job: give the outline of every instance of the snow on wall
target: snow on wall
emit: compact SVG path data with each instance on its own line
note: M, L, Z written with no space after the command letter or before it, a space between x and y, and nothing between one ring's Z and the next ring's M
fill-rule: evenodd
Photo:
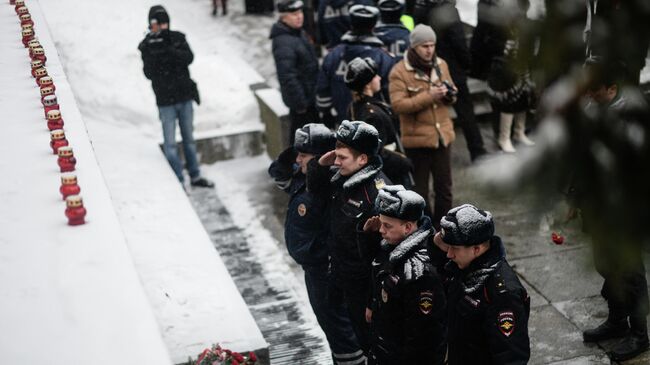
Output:
M105 178L135 265L153 309L165 342L175 363L185 361L216 342L237 351L261 349L267 345L227 271L158 146L161 132L151 86L142 73L142 65L137 47L146 29L148 8L156 3L118 0L108 2L67 0L40 0L45 12L72 86L76 94L101 168ZM196 38L206 36L198 31L202 25L196 14L196 4L176 0L163 3L170 13L172 27L184 31L195 54L195 62L191 69L202 93L203 105L195 109L195 124L201 125L201 119L219 123L221 131L259 128L256 103L247 83L261 82L254 72L247 72L246 63L214 54L205 61L206 55L214 50ZM199 69L209 75L203 77L195 68L203 62Z
M5 2L0 3L0 110L4 119L3 128L4 141L0 145L0 169L3 173L0 185L0 228L0 286L2 293L0 304L0 364L46 363L56 364L172 364L138 277L78 109L37 2L30 0L27 4L35 22L35 31L45 49L48 59L47 68L55 83L67 134L78 160L76 171L88 213L86 225L70 227L64 214L65 205L59 193L60 175L56 161L49 145L49 135L40 101L39 90L30 74L28 51L21 45L20 24L12 6Z

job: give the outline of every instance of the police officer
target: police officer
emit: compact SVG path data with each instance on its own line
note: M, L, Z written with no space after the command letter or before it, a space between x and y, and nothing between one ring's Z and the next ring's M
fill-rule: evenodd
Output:
M375 207L379 215L368 220L363 229L367 231L380 231L382 239L380 252L372 263L372 277L373 287L371 304L367 311L367 319L371 324L371 338L370 363L380 365L411 364L443 364L446 352L446 300L442 283L431 263L428 253L428 247L435 232L428 217L424 216L425 200L418 194L399 185L387 186L380 190L375 203Z
M344 78L346 85L352 93L352 102L349 108L347 117L352 120L360 120L370 124L377 129L382 147L380 153L384 164L383 171L393 183L411 187L413 183L410 174L412 172L413 166L409 159L405 156L403 147L399 138L399 121L394 115L390 106L377 96L381 87L381 78L377 73L377 66L371 58L358 58L351 60Z
M494 224L490 212L481 210L469 204L464 204L449 211L440 221L441 231L434 236L435 245L447 251L447 257L451 260L446 267L451 276L448 286L448 365L483 364L495 364L522 365L527 364L530 354L528 331L528 322L530 306L529 296L505 258L505 250L500 238L494 234Z
M378 8L380 12L380 21L377 25L374 31L377 36L384 44L386 49L395 56L396 62L403 58L405 52L409 46L409 29L402 24L401 19L404 12L405 0L380 0L378 3Z
M363 349L367 351L369 342L369 329L365 319L365 312L370 294L370 284L371 262L379 248L380 236L365 234L362 230L365 220L374 215L374 203L378 190L389 182L382 172L382 162L378 154L380 144L377 130L369 124L358 121L343 121L336 133L336 148L325 154L318 160L313 159L308 165L308 191L330 200L329 208L330 216L327 242L330 252L330 303L344 302L347 307L358 339Z
M270 35L272 42L272 51L274 58L283 101L289 108L290 112L289 145L293 144L294 131L307 123L319 121L315 107L315 89L318 72L318 60L312 44L308 38L306 32L302 29L304 20L303 9L304 5L302 0L283 0L278 3L278 10L280 14L279 20L273 24Z
M355 4L368 5L372 5L375 3L371 0L320 0L318 10L318 20L321 37L321 42L327 49L331 49L339 44L343 35L350 30L351 26L350 16L348 9Z
M326 240L328 229L327 199L313 194L306 189L306 174L308 162L333 149L335 144L334 133L322 124L308 124L295 131L295 141L293 146L282 152L269 168L269 173L279 187L289 194L290 198L285 221L285 240L289 254L304 270L305 283L310 303L318 322L326 336L330 346L334 364L351 364L362 363L365 359L351 324L347 310L342 303L327 303L328 276L328 251Z
M338 124L344 117L351 100L351 95L344 82L344 78L348 62L357 57L369 57L374 60L382 78L382 92L384 99L388 101L388 75L395 62L392 56L382 48L384 44L373 33L373 29L377 21L379 11L375 6L355 5L349 8L352 29L341 37L341 44L332 49L330 53L324 58L322 66L318 76L316 98L317 108L322 117L322 121L327 125Z

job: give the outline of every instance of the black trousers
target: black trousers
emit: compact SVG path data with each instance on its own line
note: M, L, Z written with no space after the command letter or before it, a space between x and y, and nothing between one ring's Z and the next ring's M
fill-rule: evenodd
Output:
M456 84L458 91L456 103L454 105L454 109L457 115L456 124L457 122L463 131L467 144L471 159L473 160L486 152L484 147L484 143L478 126L476 120L473 108L471 97L466 81L463 81Z
M429 148L415 148L405 149L406 154L411 160L414 166L414 174L415 186L413 190L425 198L426 205L425 212L432 218L432 222L435 228L439 230L439 224L440 220L452 207L452 190L451 155L450 146L446 147L441 145L437 149ZM429 199L429 179L432 175L433 179L434 202L432 211Z
M369 349L370 339L370 326L365 320L365 311L368 305L370 294L370 281L369 277L359 278L346 277L334 275L336 279L332 280L329 295L330 305L337 305L337 302L342 301L347 308L352 327L356 335L359 344L364 352L367 353Z

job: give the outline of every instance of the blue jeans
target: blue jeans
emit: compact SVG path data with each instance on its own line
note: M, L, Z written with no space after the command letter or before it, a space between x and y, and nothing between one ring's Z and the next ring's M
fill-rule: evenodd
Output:
M164 153L168 161L180 182L183 182L183 164L180 158L176 142L176 120L178 120L182 138L182 145L187 169L192 180L200 177L200 171L196 153L196 145L192 135L193 131L193 113L192 100L187 101L165 106L159 106L159 117L162 123L164 141L163 146Z

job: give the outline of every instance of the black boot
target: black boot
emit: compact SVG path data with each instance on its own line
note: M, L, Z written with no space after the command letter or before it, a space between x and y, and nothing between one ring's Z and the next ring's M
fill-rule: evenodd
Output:
M592 329L585 330L583 333L583 342L597 342L609 339L622 337L628 334L629 326L626 318L620 320L612 320L608 319L596 328Z
M647 331L640 332L634 330L611 350L609 354L611 359L614 361L624 361L633 358L646 351L650 346Z

